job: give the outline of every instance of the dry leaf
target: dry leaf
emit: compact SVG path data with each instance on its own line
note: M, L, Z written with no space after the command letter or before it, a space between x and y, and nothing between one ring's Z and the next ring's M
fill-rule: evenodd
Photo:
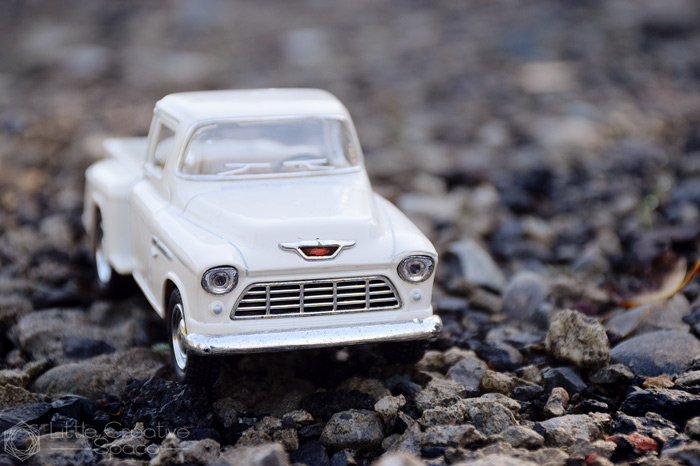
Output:
M634 307L669 298L677 293L688 284L700 268L700 258L696 263L691 272L686 276L687 263L686 259L681 257L674 266L673 268L664 279L661 287L657 290L641 293L631 299L622 302L623 306L629 308Z
M675 384L666 374L662 374L662 375L654 377L648 377L643 384L643 388L648 388L652 387L659 388L667 388L671 387Z

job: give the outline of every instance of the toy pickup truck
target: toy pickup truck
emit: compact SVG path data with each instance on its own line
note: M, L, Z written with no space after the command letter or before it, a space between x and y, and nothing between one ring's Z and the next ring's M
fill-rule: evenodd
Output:
M217 380L221 355L386 342L407 346L437 336L442 321L432 313L431 292L437 253L431 243L394 205L373 192L365 170L360 146L348 111L332 94L307 88L189 92L169 95L157 102L148 138L107 139L104 144L107 156L87 169L83 221L94 254L97 282L103 290L113 289L124 276L131 275L157 313L165 319L169 330L172 362L178 381L207 384Z

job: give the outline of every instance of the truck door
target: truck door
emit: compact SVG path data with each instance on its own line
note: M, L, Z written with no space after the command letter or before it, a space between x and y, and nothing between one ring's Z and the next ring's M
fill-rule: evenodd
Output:
M158 212L167 207L170 202L170 190L165 180L164 174L165 162L169 157L174 156L177 122L156 109L149 134L149 142L144 167L144 178L134 187L132 200L133 214L132 244L134 248L135 260L135 268L134 277L141 285L150 300L161 305L161 298L158 294L159 284L155 283L153 268L155 259L167 252L158 234L157 220Z

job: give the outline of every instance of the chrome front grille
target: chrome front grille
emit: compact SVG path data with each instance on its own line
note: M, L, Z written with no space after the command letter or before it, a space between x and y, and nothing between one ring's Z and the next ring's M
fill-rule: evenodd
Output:
M231 313L231 319L260 318L338 313L396 309L400 307L400 301L397 293L390 281L384 277L375 276L356 278L316 280L263 283L250 285L244 290Z

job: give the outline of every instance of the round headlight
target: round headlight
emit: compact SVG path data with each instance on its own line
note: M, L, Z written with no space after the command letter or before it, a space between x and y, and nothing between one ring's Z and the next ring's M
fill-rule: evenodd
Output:
M202 277L202 287L209 293L216 295L221 295L231 292L236 285L238 280L238 273L235 268L228 266L217 267L207 270Z
M432 258L428 256L409 256L401 261L398 267L398 274L405 281L414 283L426 281L432 275L434 268L434 262Z

